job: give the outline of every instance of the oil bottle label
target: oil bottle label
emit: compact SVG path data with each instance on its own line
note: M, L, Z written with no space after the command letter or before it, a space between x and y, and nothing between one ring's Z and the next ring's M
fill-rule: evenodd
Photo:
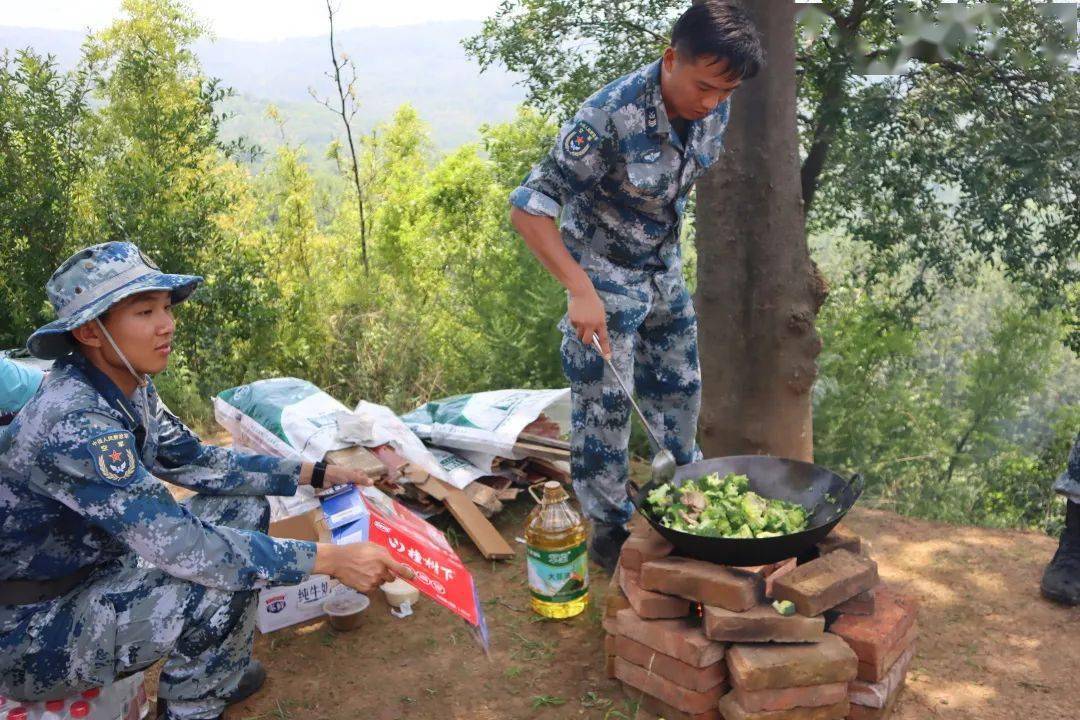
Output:
M533 597L544 602L563 603L574 601L586 594L588 589L588 573L586 551L586 542L577 546L561 550L547 550L531 547L527 548L527 566L530 589Z

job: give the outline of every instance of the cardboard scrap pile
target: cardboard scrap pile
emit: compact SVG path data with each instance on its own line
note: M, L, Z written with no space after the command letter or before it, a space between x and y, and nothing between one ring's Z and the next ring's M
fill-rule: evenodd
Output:
M216 420L231 433L237 449L348 466L367 473L386 494L425 517L448 509L486 559L513 558L514 550L488 520L530 485L552 479L569 483L570 444L561 438L568 423L568 390L544 391L498 391L450 398L430 403L401 418L383 406L361 401L353 411L310 383L292 377L259 381L221 392L214 400ZM302 488L295 498L273 498L274 519L301 515L319 506L310 488Z
M605 610L607 675L622 682L630 697L640 702L643 718L663 717L669 720L884 720L894 709L912 659L917 630L914 600L879 583L877 568L861 538L838 527L816 547L816 557L756 567L730 567L672 555L674 548L649 525L638 522L622 551ZM773 599L793 602L796 614L782 616L772 605Z

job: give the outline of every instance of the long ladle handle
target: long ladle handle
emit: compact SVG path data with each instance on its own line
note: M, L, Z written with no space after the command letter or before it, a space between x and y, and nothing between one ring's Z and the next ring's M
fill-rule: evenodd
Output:
M652 427L635 401L630 391L618 372L614 368L612 363L605 357L597 335L594 333L592 338L593 342L593 346L601 356L608 368L616 379L623 392L641 421L648 435L653 447L654 452L660 452L664 447L660 442Z

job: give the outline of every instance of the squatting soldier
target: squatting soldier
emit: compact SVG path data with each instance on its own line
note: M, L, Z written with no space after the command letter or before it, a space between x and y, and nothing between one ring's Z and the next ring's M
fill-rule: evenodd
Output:
M146 668L164 657L159 689L167 718L220 718L226 705L248 696L261 685L266 673L251 657L257 589L270 585L296 583L313 573L328 573L362 592L411 570L393 561L385 550L366 543L338 546L269 538L267 495L293 495L300 484L370 484L364 473L324 465L239 453L202 444L161 402L148 376L166 369L174 330L171 307L187 299L202 278L163 273L133 244L112 242L84 249L63 262L46 287L59 319L37 330L27 342L31 354L57 363L0 439L0 694L26 701L61 698ZM197 491L187 503L175 502L162 480Z
M594 332L622 378L632 379L641 408L680 465L701 458L695 439L700 402L696 315L683 278L679 237L684 208L695 180L718 160L728 119L731 93L746 79L755 76L764 61L760 38L743 10L726 2L707 0L690 7L675 24L664 57L609 84L590 98L560 133L558 141L510 197L512 221L532 251L568 291L568 312L561 322L563 366L572 388L572 474L575 491L593 525L590 557L611 571L627 533L624 526L632 511L624 488L628 476L629 406L591 344Z

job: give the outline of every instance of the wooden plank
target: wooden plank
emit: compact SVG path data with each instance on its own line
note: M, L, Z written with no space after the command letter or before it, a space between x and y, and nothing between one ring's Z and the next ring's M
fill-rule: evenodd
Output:
M436 478L428 476L423 482L414 484L434 498L441 500L486 559L506 559L515 557L514 550L484 516L466 493Z
M521 433L518 437L518 442L520 442L563 450L569 452L570 450L570 443L556 438L552 438L540 435L525 433Z
M349 448L328 452L325 457L325 461L329 464L339 465L353 469L361 470L374 480L387 474L387 466L366 448L361 446L355 446Z

